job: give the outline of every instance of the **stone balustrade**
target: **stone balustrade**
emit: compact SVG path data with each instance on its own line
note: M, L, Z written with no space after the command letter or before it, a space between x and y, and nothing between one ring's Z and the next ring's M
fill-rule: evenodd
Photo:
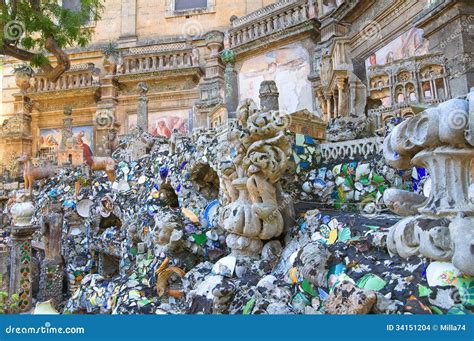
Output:
M98 84L98 78L94 77L94 64L89 63L87 64L81 64L72 66L70 70L64 73L55 83L40 74L37 75L33 80L32 92L36 92L61 91L63 90L76 89L91 87Z
M123 59L123 70L119 69L118 73L129 74L152 72L173 69L187 68L194 67L198 67L199 65L198 57L192 49L184 49L186 50L156 52L147 54L133 55L126 55Z
M299 24L310 19L309 8L307 1L284 0L262 8L245 16L239 18L232 21L232 28L229 34L229 42L231 48L241 45Z
M322 158L326 161L333 161L347 159L353 159L357 157L362 157L367 158L370 156L378 155L382 150L383 142L383 138L379 137L370 137L356 140L338 142L328 143L324 143L320 145Z

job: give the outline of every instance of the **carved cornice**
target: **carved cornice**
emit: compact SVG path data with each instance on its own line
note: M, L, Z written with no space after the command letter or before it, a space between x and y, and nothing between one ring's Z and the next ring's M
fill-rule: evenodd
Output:
M198 81L202 77L203 73L200 67L189 67L187 68L181 68L175 69L146 72L129 74L117 75L115 79L120 83L139 82L144 81L169 79L172 78L188 77L194 79L192 80Z
M97 97L100 87L98 86L91 86L89 87L79 88L60 90L49 91L39 92L33 92L27 95L32 99L36 101L51 100L56 100L59 98L63 99L67 99L81 97L93 97L93 98Z

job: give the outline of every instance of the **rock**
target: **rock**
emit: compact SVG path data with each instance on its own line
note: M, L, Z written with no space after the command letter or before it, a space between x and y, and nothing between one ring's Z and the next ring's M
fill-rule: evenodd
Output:
M275 283L277 280L278 279L274 276L272 275L268 275L264 277L257 283L257 290L262 291L272 291L275 287Z
M436 293L436 297L433 299L434 298L429 298L429 302L433 305L448 310L456 304L457 303L453 300L455 299L457 295L456 294L457 290L453 287L445 289L438 289Z
M376 294L372 291L360 289L350 282L344 281L331 292L324 305L325 311L328 314L368 314L371 310L377 300Z
M377 298L376 300L376 304L372 307L372 312L376 314L394 314L398 311L398 306L402 306L403 304L402 302L394 300L392 300L379 293L376 293Z
M223 258L222 258L216 262L216 263L213 267L212 272L217 275L220 275L228 277L232 277L236 266L236 257L232 256L228 256Z
M268 314L283 315L290 314L294 314L291 310L289 306L285 304L281 303L270 303L267 308L266 310Z
M311 282L314 286L327 287L327 262L330 255L325 245L319 242L311 242L307 244L299 251L295 264L299 269L303 277Z

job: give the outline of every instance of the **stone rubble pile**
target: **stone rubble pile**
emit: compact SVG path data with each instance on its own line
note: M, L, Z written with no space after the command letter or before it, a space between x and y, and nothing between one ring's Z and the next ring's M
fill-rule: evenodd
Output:
M382 213L379 209L384 199L391 210L400 211L405 208L399 205L399 191L404 189L417 198L430 196L431 181L422 167L411 168L407 171L398 171L384 164L382 160L344 162L336 165L322 165L315 142L306 137L302 151L300 136L293 146L292 172L281 176L282 166L291 153L288 136L273 112L259 112L249 101L238 117L239 122L228 131L234 142L222 146L213 132L203 132L193 138L177 137L167 140L136 131L123 139L114 154L116 162L115 181L111 182L105 172L90 173L86 168L63 168L56 176L41 184L35 194L35 225L46 219L52 225L51 214L62 214L61 253L64 259L64 274L69 285L64 290L64 301L54 307L63 313L139 314L440 314L470 314L474 308L474 280L445 259L426 258L422 253L400 254L399 247L394 254L393 227L407 222L396 216ZM287 199L318 202L319 209L306 210L297 214L288 209ZM51 242L37 231L35 239L43 241L46 254ZM351 212L353 205L364 213ZM258 235L251 228L261 228Z

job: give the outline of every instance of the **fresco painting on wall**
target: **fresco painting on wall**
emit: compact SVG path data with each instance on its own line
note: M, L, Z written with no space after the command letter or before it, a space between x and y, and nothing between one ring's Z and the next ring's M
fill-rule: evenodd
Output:
M40 129L40 134L38 144L39 150L43 149L57 150L61 144L61 137L62 139L61 129ZM79 137L84 144L88 145L93 153L94 148L93 139L94 134L94 130L93 126L78 126L73 128L74 141L77 143Z
M428 41L423 38L423 29L412 28L383 47L370 56L366 61L366 67L374 65L384 65L392 62L396 60L422 55L428 53Z
M299 43L294 43L252 58L244 62L239 73L239 79L240 99L251 98L260 106L259 95L259 88L262 81L269 80L274 80L279 90L280 97L279 99L280 109L285 110L291 113L303 109L313 110L311 90L311 85L307 78L310 71L309 55L306 49Z
M189 109L185 109L183 110L179 110L167 112L153 113L149 114L148 119L149 132L155 136L164 136L169 138L175 128L179 133L184 135L188 133ZM128 126L129 130L133 129L136 125L137 121L137 117L136 113L128 116Z

